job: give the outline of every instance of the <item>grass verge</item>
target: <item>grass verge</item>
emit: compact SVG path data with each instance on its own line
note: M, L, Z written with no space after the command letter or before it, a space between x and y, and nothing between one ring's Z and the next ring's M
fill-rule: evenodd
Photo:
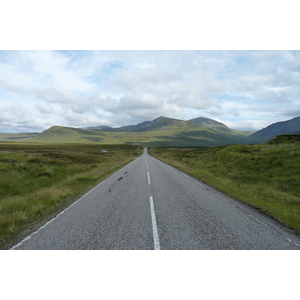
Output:
M138 156L142 154L142 147L126 145L48 144L0 143L0 249L7 249L19 239L30 232L42 222L52 217L102 180L132 160L131 156ZM109 152L102 153L101 148Z
M149 152L155 157L195 177L234 198L260 210L269 216L280 222L299 234L300 230L300 144L297 140L281 139L275 139L268 143L256 145L246 145L224 146L212 148L190 149L151 148Z

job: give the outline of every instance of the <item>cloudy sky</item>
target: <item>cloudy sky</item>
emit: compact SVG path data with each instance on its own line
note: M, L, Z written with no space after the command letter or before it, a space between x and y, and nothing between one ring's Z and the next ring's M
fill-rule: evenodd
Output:
M148 1L130 0L126 1L114 0L101 2L94 0L77 1L65 0L27 0L12 0L5 3L0 20L0 132L17 132L42 131L54 125L81 127L100 125L107 125L115 127L129 125L163 116L186 120L202 116L220 121L232 128L243 130L259 130L274 122L287 120L300 115L300 57L298 37L299 22L297 1L223 0L202 1L190 0L181 1L157 0ZM62 52L58 49L82 49Z
M123 126L154 119L160 116L164 116L186 120L202 116L220 121L232 128L243 130L258 130L274 122L285 120L300 116L300 51L189 51L185 50L177 51L140 51L43 51L38 51L0 51L0 132L42 131L53 125L80 127L96 125Z

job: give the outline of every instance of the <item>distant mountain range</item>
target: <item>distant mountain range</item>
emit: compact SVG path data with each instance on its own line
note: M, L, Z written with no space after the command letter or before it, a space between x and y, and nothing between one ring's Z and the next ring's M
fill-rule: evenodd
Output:
M135 132L152 131L164 129L168 127L172 128L179 127L177 128L183 127L181 128L188 127L200 127L204 126L223 133L230 134L234 133L244 135L250 135L256 131L240 131L228 128L225 124L219 122L208 118L201 117L185 121L177 119L162 117L162 116L152 121L145 121L136 125L124 126L125 127L113 128L108 126L102 125L103 126L84 127L83 129L97 130L101 131L120 132ZM197 124L195 126L191 124Z
M281 134L300 134L300 117L295 118L287 121L275 123L257 132L245 131L239 131L228 127L224 124L211 119L202 117L193 119L186 121L164 117L160 117L152 121L147 121L134 125L115 128L107 126L96 126L84 128L77 128L58 126L54 126L40 133L4 134L0 134L0 141L37 142L62 143L98 143L109 144L126 143L139 144L143 146L187 147L210 147L231 144L242 144L263 143Z
M287 134L300 134L300 117L297 117L290 120L281 122L274 123L263 129L256 132L249 136L253 139L258 142L266 142L270 140L278 135Z

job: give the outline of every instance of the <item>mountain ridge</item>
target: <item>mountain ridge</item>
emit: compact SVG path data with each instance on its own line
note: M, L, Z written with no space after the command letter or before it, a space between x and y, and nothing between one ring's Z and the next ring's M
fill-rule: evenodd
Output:
M58 126L53 126L37 135L30 141L41 142L72 142L89 143L93 142L100 143L133 143L145 146L196 147L208 147L227 144L248 143L245 136L232 131L225 125L219 122L209 119L201 120L211 124L211 127L199 124L195 121L187 121L161 116L151 121L145 121L136 125L125 126L117 128L113 128L103 125L84 128L77 128ZM212 126L217 124L219 126Z
M174 126L177 122L177 125L181 124L182 127L187 126L183 124L192 123L198 125L202 125L211 128L217 129L217 127L221 128L225 131L230 132L236 132L243 133L243 131L239 131L234 129L229 128L224 124L219 122L212 119L201 117L185 121L185 120L178 119L161 116L151 121L146 121L139 123L135 125L124 126L115 128L109 126L103 125L98 126L84 127L84 129L88 129L104 131L113 131L117 132L124 131L133 132L146 130L144 131L154 130L160 128L170 126Z
M247 144L262 143L270 140L280 134L295 134L300 133L300 117L285 121L274 123L256 132L249 135L249 131L239 131L231 128L220 122L208 118L200 117L185 121L183 120L161 116L151 121L145 121L137 124L115 128L103 125L79 128L60 126L53 126L42 132L31 134L0 134L0 140L5 141L32 142L67 143L108 143L116 144L120 143L135 144L139 144L143 146L183 147L211 147L223 145L238 144Z
M180 123L184 128L184 123L187 122L179 119L170 118L162 116L161 116L151 121L146 121L136 124L138 125L133 125L125 126L114 128L108 126L88 127L84 128L86 129L90 129L104 131L125 132L134 132L147 131L156 130L165 127L177 125L178 127Z

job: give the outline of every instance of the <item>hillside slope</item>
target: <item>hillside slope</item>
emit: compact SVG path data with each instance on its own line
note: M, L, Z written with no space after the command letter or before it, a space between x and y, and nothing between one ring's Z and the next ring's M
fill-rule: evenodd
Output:
M270 140L278 135L287 134L299 134L300 132L300 117L297 117L290 120L274 123L261 130L260 130L249 136L252 139L259 142L266 142Z
M32 139L32 141L37 142L63 143L89 143L94 142L101 143L105 134L100 131L91 130L68 127L58 126L53 126L48 129L42 132Z

